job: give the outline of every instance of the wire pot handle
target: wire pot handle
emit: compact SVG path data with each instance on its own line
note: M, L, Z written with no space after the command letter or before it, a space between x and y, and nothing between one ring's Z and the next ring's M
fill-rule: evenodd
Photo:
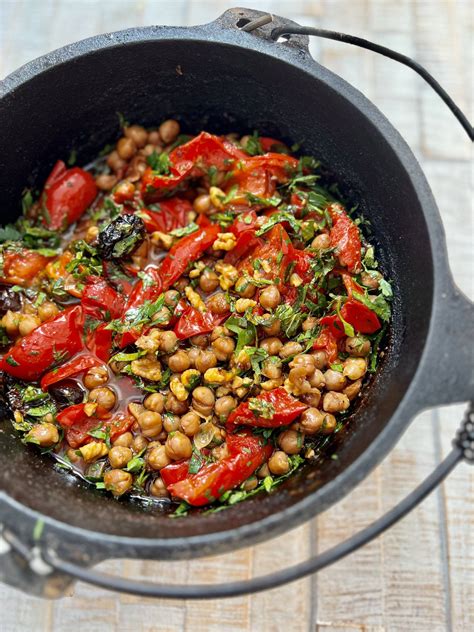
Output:
M462 460L474 464L474 403L471 401L461 426L453 443L453 449L425 480L394 507L374 522L336 546L303 562L269 575L258 576L248 580L216 584L160 584L117 577L88 568L60 558L52 549L35 550L35 555L11 532L3 531L3 538L12 549L32 567L32 562L43 564L43 573L52 569L81 581L110 590L147 597L175 599L204 599L233 597L268 590L302 578L317 572L345 557L377 537L405 516L429 495ZM272 29L271 38L276 41L283 35L311 35L355 45L378 53L410 67L422 77L444 101L466 132L470 140L474 140L474 130L465 115L431 74L417 62L388 48L351 35L310 27L306 27L290 24ZM245 21L240 30L250 32L273 21L272 15L264 14L251 21Z

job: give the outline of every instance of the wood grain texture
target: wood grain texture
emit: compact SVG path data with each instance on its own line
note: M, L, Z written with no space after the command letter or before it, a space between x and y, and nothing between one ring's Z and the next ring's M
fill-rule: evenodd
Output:
M474 629L474 482L471 468L460 466L445 484L404 520L367 547L314 577L266 593L223 601L176 602L117 595L77 583L71 595L56 603L33 599L5 586L0 587L0 631L11 632L86 630L90 632L175 632L268 631L375 632L462 631ZM106 572L173 582L211 581L220 582L273 571L329 547L375 519L421 481L449 450L452 438L463 412L463 406L453 406L420 414L384 462L355 491L312 522L261 545L218 557L175 563L115 561L100 565ZM312 40L312 55L360 89L381 108L415 151L435 194L445 225L451 266L458 285L472 298L474 291L472 191L472 167L469 143L442 102L409 70L367 52L333 42ZM253 7L286 16L300 22L350 32L387 45L415 57L427 66L466 112L472 114L472 3L467 0L252 0ZM0 0L0 77L36 56L65 44L101 32L148 24L195 24L208 22L236 3L223 0L41 0Z

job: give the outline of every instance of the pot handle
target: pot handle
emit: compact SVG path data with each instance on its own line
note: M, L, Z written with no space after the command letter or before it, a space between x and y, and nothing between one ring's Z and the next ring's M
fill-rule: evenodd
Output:
M248 580L216 584L193 584L189 585L163 584L126 579L99 572L61 558L53 550L36 548L36 566L40 552L43 574L46 567L59 573L96 586L114 591L146 597L174 599L208 599L233 597L268 590L295 581L312 574L343 558L374 539L405 516L429 494L463 459L472 464L474 463L474 405L471 401L470 407L454 442L452 451L421 484L394 507L380 518L348 539L328 550L294 566L288 567L273 574L258 576ZM3 539L31 568L33 555L15 534L9 531L3 530Z

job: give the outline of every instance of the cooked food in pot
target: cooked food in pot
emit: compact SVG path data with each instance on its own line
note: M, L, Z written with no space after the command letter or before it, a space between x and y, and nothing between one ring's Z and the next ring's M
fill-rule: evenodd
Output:
M343 204L337 185L325 181L318 161L311 156L295 157L281 141L256 135L219 137L205 132L193 137L181 135L178 121L167 120L154 130L127 124L116 146L85 169L58 161L38 195L25 191L22 218L1 230L0 333L3 355L0 363L3 398L20 439L54 455L59 465L75 471L96 487L114 494L158 499L180 516L192 505L214 511L260 492L267 493L307 461L323 458L324 447L344 426L369 374L376 370L381 340L390 317L391 286L378 269L373 248L361 233L365 220Z

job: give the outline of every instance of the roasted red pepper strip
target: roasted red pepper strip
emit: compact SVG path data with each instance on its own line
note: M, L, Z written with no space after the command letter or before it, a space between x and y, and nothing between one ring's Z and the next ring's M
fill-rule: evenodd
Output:
M176 187L188 178L204 175L210 166L215 166L218 170L228 171L235 161L247 158L247 154L240 150L227 140L210 134L203 132L189 142L177 147L169 153L170 165L170 175L157 175L150 167L146 170L142 179L142 190L144 194L158 195Z
M166 466L160 470L160 475L167 489L169 485L176 483L184 479L188 476L189 468L189 464L190 460L186 459L181 461L172 463Z
M174 496L183 500L194 506L202 506L217 500L224 492L234 488L245 481L250 475L268 459L273 449L271 445L263 445L263 440L249 433L240 433L233 435L228 435L226 443L229 451L229 456L215 463L205 465L196 473L168 486L168 491Z
M251 410L249 401L243 402L230 414L226 422L227 428L231 430L237 426L242 425L249 425L257 427L277 427L287 425L293 422L308 406L287 393L283 386L269 391L260 393L257 397L252 399L257 400L263 404L268 404L272 408L273 415L269 418L259 416Z
M338 352L337 339L332 332L332 328L325 326L322 330L320 334L313 344L313 350L323 350L326 352L328 360L331 364L337 362L338 358Z
M325 316L319 320L320 324L325 326L330 332L333 337L337 340L344 338L346 335L344 331L344 327L342 322L337 314Z
M93 175L77 167L66 169L64 162L58 160L46 182L42 198L42 203L46 212L42 221L51 229L55 230L64 229L73 222L77 221L94 200L97 194L97 189Z
M263 245L263 241L255 236L255 230L249 230L242 233L237 239L235 247L231 250L227 252L224 258L224 262L235 266L239 261L243 263L248 254L254 251L259 247Z
M365 334L371 334L376 332L382 326L376 314L372 310L362 303L353 299L349 299L344 305L341 310L341 315L348 323L352 325L357 332Z
M337 205L332 205L328 210L332 219L333 225L330 231L330 239L331 247L335 249L340 265L346 267L351 272L359 272L361 268L361 244L359 230L357 226L341 207Z
M255 211L249 209L249 211L238 214L231 225L228 230L234 234L238 238L244 233L248 231L255 231L257 227L256 220L257 222L257 215Z
M51 258L46 257L35 251L23 248L16 251L6 251L3 256L3 268L0 280L5 283L9 284L26 286L30 285L37 275L45 269L48 262Z
M59 412L56 419L65 430L65 438L72 448L77 448L84 444L94 440L94 438L89 434L91 430L100 427L105 431L109 428L110 441L114 441L119 436L131 428L134 422L134 418L120 412L113 416L110 412L100 407L97 408L93 416L89 417L84 410L85 404L78 404L67 408Z
M31 381L39 379L41 375L54 366L72 357L81 350L83 344L81 334L81 325L82 309L78 304L61 312L53 319L44 323L28 335L17 341L3 357L0 364L0 369L22 380Z
M85 313L96 316L102 320L107 320L106 315L111 319L119 317L123 311L124 307L124 299L104 278L91 276L87 278L85 287L82 294L82 303Z
M209 226L199 229L195 232L180 239L170 250L168 254L162 262L159 271L164 291L170 288L182 275L190 263L199 259L203 252L213 244L218 234L221 230L218 225L211 224Z
M159 210L144 209L142 213L142 217L148 232L159 231L167 233L177 228L183 227L188 224L188 218L189 214L192 210L192 205L188 200L179 197L175 197L170 199L160 201L159 205Z
M51 370L43 376L41 380L41 388L45 391L51 385L95 366L102 364L94 355L87 353L73 358L56 369Z
M174 331L179 340L185 339L195 335L209 333L216 327L229 317L229 313L221 314L216 314L210 311L202 312L193 307L188 307L183 313L180 318L174 329Z
M232 204L249 204L248 195L250 193L258 197L267 198L272 196L275 192L277 183L282 183L287 181L290 176L290 172L295 170L298 165L298 159L283 154L273 153L268 153L263 155L249 158L239 161L239 168L233 171L232 177L229 180L229 188L237 183L238 189L232 199Z

